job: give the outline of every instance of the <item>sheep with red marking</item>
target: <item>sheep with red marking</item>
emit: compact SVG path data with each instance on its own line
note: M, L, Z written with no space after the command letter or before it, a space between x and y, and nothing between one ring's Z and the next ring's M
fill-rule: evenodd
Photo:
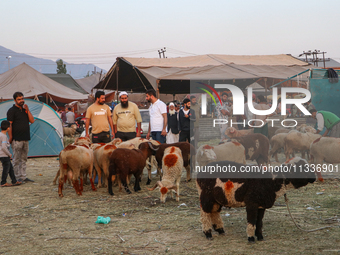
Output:
M253 133L255 134L250 134L246 136L240 137L235 137L228 140L224 140L227 142L237 142L241 144L242 144L245 149L246 155L246 160L256 160L256 162L260 165L267 165L269 162L269 139L265 136L261 134L257 133Z
M263 240L262 227L262 221L266 209L271 208L274 204L276 199L284 194L289 189L297 189L315 181L316 180L315 173L307 170L307 161L301 158L294 158L282 166L289 171L279 171L275 176L268 171L256 174L247 172L242 175L242 170L246 169L246 165L228 161L221 161L209 163L205 168L220 166L221 168L230 166L235 168L235 172L217 173L212 174L209 172L202 171L198 173L196 184L199 196L201 211L201 219L203 232L208 239L212 239L212 228L220 234L224 234L224 226L220 214L222 206L229 207L246 207L247 219L247 236L249 242L255 242L255 235L259 241ZM302 169L295 173L294 169Z
M205 165L210 162L215 161L227 160L245 164L246 163L245 154L245 148L240 143L236 142L227 142L216 146L204 145L200 146L197 150L196 155L196 160L198 165L201 166Z
M161 170L160 170L162 166L162 159L164 155L164 152L166 148L174 146L179 148L181 150L183 159L183 166L186 170L187 174L186 180L188 183L191 179L190 166L190 162L194 162L194 160L196 153L195 147L191 144L187 142L177 142L179 143L167 144L161 144L157 146L153 145L152 144L152 148L156 151L155 157L157 161L158 165L158 172L161 176L162 175ZM147 185L150 184L151 180L149 178L147 184Z
M74 143L71 144L74 145L82 145L91 146L92 149L91 140L89 138L85 137L80 137L75 139ZM60 169L58 169L58 170L55 177L53 181L53 184L56 185L56 181L57 181L60 175ZM68 179L70 185L70 179ZM63 181L66 182L66 181L67 180Z
M168 191L175 190L176 194L176 201L179 202L179 186L182 173L183 161L182 154L181 150L177 147L172 146L164 149L164 155L162 159L162 164L163 176L162 181L158 181L153 188L148 188L148 190L152 191L159 186L161 195L160 199L162 203L165 203ZM171 195L172 198L172 192Z
M63 187L63 183L67 180L67 175L72 181L73 186L75 190L78 195L82 195L83 187L83 176L89 174L92 188L94 192L96 189L92 180L93 160L93 152L88 145L78 145L70 144L61 151L59 155L60 170L59 183L58 193L60 197L63 197L62 191ZM80 177L80 186L78 181Z
M124 187L127 193L131 193L127 185L127 177L132 174L135 178L135 183L134 188L135 192L140 191L140 183L139 185L141 175L146 164L146 159L155 153L155 150L150 148L152 145L150 141L146 143L142 143L139 145L139 149L134 149L118 148L114 150L110 156L109 172L108 179L108 190L110 195L113 195L112 186L112 182L116 179L115 175L119 176L120 180Z

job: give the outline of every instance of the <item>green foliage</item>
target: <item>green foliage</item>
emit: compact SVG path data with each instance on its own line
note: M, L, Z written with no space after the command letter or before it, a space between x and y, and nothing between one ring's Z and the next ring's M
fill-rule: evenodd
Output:
M56 61L57 67L57 74L65 74L67 73L66 64L64 64L62 59L60 59Z

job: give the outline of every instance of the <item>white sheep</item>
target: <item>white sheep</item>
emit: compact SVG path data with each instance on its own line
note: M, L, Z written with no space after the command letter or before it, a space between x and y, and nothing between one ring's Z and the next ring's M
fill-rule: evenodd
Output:
M196 160L198 165L200 166L204 166L210 162L215 161L227 160L235 162L244 164L246 163L245 152L245 148L240 143L236 142L226 142L224 143L216 146L204 145L200 146L197 151L196 156Z
M181 150L177 147L172 146L165 149L163 158L162 159L162 164L163 176L162 181L157 181L156 185L152 188L148 188L148 190L153 191L159 185L161 195L160 199L164 204L169 190L175 190L176 194L176 201L179 202L179 185L182 173L183 164L183 160ZM172 192L171 195L172 198Z

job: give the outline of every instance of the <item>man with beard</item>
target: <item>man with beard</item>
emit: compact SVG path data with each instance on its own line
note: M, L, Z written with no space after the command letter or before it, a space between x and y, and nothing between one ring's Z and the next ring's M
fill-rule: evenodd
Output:
M222 105L219 101L219 103L217 103L216 108L217 118L220 119L224 119L228 121L228 117L232 114L229 111L229 107L228 96L227 92L224 92L223 91L221 101L222 99ZM229 124L222 124L221 126L220 124L221 141L226 138L225 135L225 130L227 129L228 125Z
M150 120L148 133L145 139L149 139L151 134L152 139L157 141L161 143L165 143L166 142L166 138L167 132L166 133L167 121L167 108L165 103L160 100L156 97L156 93L153 89L149 89L151 90L146 91L146 100L151 103L151 105L149 109Z
M169 113L167 114L168 122L168 133L166 139L166 143L169 144L173 143L177 143L179 141L178 118L178 113L176 112L174 103L170 103L169 106Z
M193 138L194 133L193 128L194 130L194 123L196 120L195 110L190 109L191 103L190 104L190 99L186 98L183 101L184 107L179 112L179 129L180 133L179 138L179 142L184 142L188 141L190 143Z
M102 91L97 91L95 95L95 102L87 110L85 118L86 118L86 125L85 123L86 131L86 137L89 137L89 126L91 120L92 128L92 143L107 143L111 141L110 132L110 126L111 128L111 134L114 139L114 131L113 124L111 116L112 116L111 111L108 105L104 104L105 102L105 93Z
M136 104L128 101L128 93L124 91L119 94L120 102L114 109L113 114L113 121L114 129L116 132L115 137L123 140L121 141L126 141L136 137L141 137L141 124L142 120L140 112ZM137 123L137 135L136 132L136 121Z
M13 96L15 103L7 112L7 119L10 123L9 138L9 144L10 142L12 147L13 153L13 166L16 179L20 182L25 182L29 181L33 182L33 180L26 178L26 165L29 147L30 133L30 123L34 123L34 118L28 107L25 103L22 92L15 92Z

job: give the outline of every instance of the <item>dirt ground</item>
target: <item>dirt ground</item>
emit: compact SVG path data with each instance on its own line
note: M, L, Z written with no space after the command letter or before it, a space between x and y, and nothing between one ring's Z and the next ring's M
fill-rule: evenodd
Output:
M28 177L36 181L15 187L1 188L0 254L164 254L275 254L331 254L340 252L340 180L336 175L331 179L326 178L323 183L317 182L297 190L288 191L289 203L293 216L299 225L305 229L313 229L330 225L334 227L314 232L303 232L295 227L288 213L283 198L278 199L274 207L266 211L263 228L265 241L248 244L246 233L246 213L244 208L224 208L221 213L225 226L226 234L220 236L214 233L213 240L207 240L202 232L199 214L199 201L194 180L186 185L184 171L180 188L180 203L169 197L164 205L159 202L159 190L148 191L145 184L146 179L144 174L140 192L129 195L124 192L118 192L118 188L114 187L115 196L110 196L104 187L93 193L89 185L85 186L83 196L77 196L73 188L66 185L63 198L58 197L57 186L51 184L58 168L58 161L56 157L50 158L36 158L28 160ZM112 221L108 225L94 223L98 216L110 217ZM158 179L154 177L152 184Z

